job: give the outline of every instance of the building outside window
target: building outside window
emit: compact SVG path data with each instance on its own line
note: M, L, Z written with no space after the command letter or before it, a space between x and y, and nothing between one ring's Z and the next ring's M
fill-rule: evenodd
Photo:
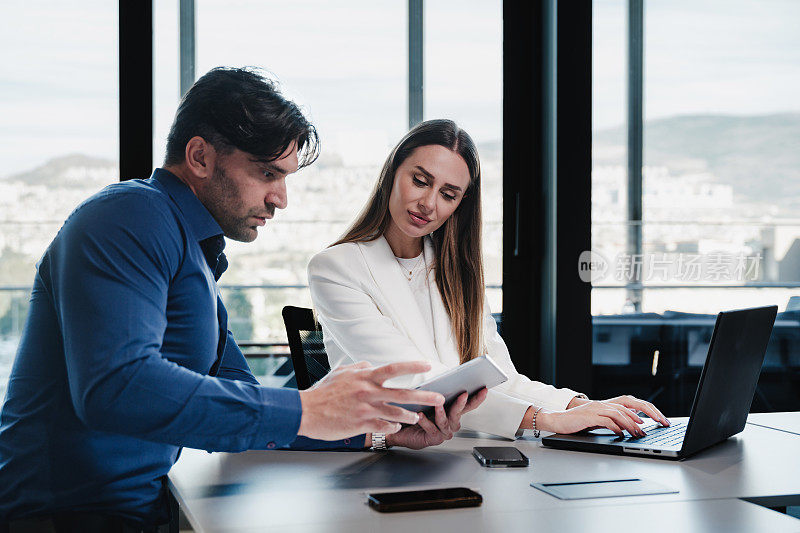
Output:
M363 206L391 149L408 130L409 23L407 2L349 2L346 10L327 2L308 0L294 3L242 1L233 10L227 1L196 0L196 76L220 65L261 67L274 74L286 94L303 106L319 131L323 151L317 163L287 178L289 206L267 225L254 243L227 242L230 267L220 281L236 339L268 344L286 343L285 331L280 312L284 305L311 307L305 268L312 255L338 240ZM498 1L486 3L425 3L423 15L424 119L451 118L465 128L477 143L482 163L486 281L493 312L501 312L502 208L502 4ZM156 50L173 48L166 60L156 54L156 133L154 141L155 165L163 158L163 146L179 97L177 78L177 16L173 3L156 3Z
M761 2L643 2L643 93L641 222L630 216L628 159L631 148L628 135L629 106L636 103L628 94L628 74L636 76L636 68L629 69L628 2L617 0L594 1L592 252L605 269L594 277L593 292L595 387L605 394L631 389L625 384L640 383L637 393L665 406L675 415L687 415L699 371L704 361L715 314L722 310L777 304L781 313L775 327L753 410L788 410L800 400L800 382L794 377L800 364L800 323L793 311L800 309L800 219L797 208L800 198L800 107L796 96L800 90L800 33L796 32L800 6L781 0ZM630 228L640 227L641 247L631 242Z
M409 7L407 2L349 2L346 10L324 1L280 2L195 0L195 76L217 66L255 66L275 75L286 95L301 104L319 130L323 153L315 164L288 178L289 208L278 212L254 243L228 242L229 269L220 281L232 329L239 342L259 344L265 352L286 353L286 336L280 313L284 305L310 306L305 267L313 254L335 241L352 221L367 198L388 153L409 128ZM0 22L3 63L0 132L4 167L0 179L0 393L4 389L24 323L35 264L70 212L85 198L118 179L118 13L116 3L85 1L66 7L54 2L14 3ZM490 2L423 4L423 119L453 118L475 138L482 160L484 203L484 248L488 293L493 312L502 311L502 3ZM180 98L179 2L154 1L154 166L162 165L166 137ZM261 375L275 368L255 362Z
M0 62L4 67L0 73L0 160L4 163L0 173L0 399L5 396L6 384L25 319L36 263L71 211L84 199L108 184L118 181L118 15L116 2L84 0L67 4L55 1L28 2L12 0L5 3L0 21Z

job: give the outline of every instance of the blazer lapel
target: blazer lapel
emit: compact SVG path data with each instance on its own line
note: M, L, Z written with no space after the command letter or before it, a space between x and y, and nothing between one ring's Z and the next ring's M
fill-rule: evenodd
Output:
M449 366L457 366L460 360L458 350L453 335L449 316L435 280L435 253L432 240L426 236L424 243L427 266L430 272L428 280L434 326L435 345L441 362Z
M383 314L390 317L395 323L418 348L422 353L435 360L439 358L437 354L436 346L430 332L431 326L425 322L407 280L403 275L402 271L388 243L383 236L373 241L357 243L382 297L375 300Z

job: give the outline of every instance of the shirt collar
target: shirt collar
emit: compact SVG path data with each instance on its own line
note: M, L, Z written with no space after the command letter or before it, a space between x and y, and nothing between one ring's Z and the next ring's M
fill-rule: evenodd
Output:
M188 223L193 234L198 241L202 241L212 237L225 234L217 222L191 189L172 173L162 168L156 168L151 178L160 184L176 204Z

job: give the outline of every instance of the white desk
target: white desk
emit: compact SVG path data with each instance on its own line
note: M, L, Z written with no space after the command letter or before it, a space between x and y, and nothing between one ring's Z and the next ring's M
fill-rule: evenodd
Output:
M791 433L800 436L800 413L794 412L777 412L773 413L757 413L748 415L748 423Z
M472 446L509 445L508 441L465 432L440 447L419 451L394 449L385 454L350 452L301 452L279 451L214 454L186 449L170 474L171 488L196 531L255 531L271 529L294 531L532 531L553 531L614 530L649 523L648 531L800 531L800 520L739 500L743 498L770 506L800 505L800 439L797 435L749 424L744 432L683 462L545 449L530 436L513 443L532 460L529 469L489 469L481 467L471 456ZM364 492L465 485L483 494L484 502L480 508L391 514L380 514L367 507ZM649 478L679 490L678 494L562 501L529 486L530 482L584 481L625 477ZM664 520L671 515L677 524Z

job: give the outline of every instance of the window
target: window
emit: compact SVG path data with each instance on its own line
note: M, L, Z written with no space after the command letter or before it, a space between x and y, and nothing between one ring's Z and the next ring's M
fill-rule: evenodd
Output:
M235 6L216 0L196 0L196 76L216 66L256 66L275 74L285 94L303 107L317 128L323 145L320 160L288 179L289 208L278 214L254 243L227 242L230 266L221 282L234 334L240 341L255 340L261 343L285 342L285 331L280 314L283 305L311 306L305 268L311 256L338 239L366 201L386 157L408 128L408 4L404 2L350 2L346 8L312 0L291 3L244 1ZM473 135L481 154L484 180L485 256L489 293L494 311L500 311L502 239L501 235L502 91L502 26L500 2L463 9L457 4L427 4L424 18L425 118L446 117L455 119ZM155 164L161 163L166 135L178 102L177 67L173 59L163 60L156 54L156 113ZM157 3L156 44L177 58L177 16L174 6ZM454 61L451 56L454 38L462 50L462 58ZM485 71L480 87L474 84L473 70Z
M118 181L118 83L117 64L118 20L116 3L96 0L65 3L51 1L34 3L15 0L5 4L0 22L0 61L4 66L0 78L0 160L4 161L0 181L0 337L0 398L4 397L7 379L25 319L35 264L68 215L77 204L107 184Z
M502 34L502 1L470 2L466 10L463 2L450 0L425 3L424 26L424 119L447 118L454 120L470 134L477 146L480 157L482 175L483 253L487 291L492 311L496 313L502 312L502 239L503 193L502 170L503 156L502 133Z
M303 107L317 128L322 142L322 155L314 165L287 178L289 205L285 211L279 211L254 243L228 242L229 269L222 279L223 295L229 308L234 334L240 340L276 341L285 339L285 330L280 313L284 305L312 306L307 288L306 267L311 256L334 242L345 230L365 202L389 150L406 131L407 7L401 2L351 2L346 9L326 1L280 2L243 1L232 8L230 3L216 0L197 0L196 5L197 77L216 66L257 66L275 74L284 93Z
M283 2L195 0L195 73L199 75L218 65L259 66L275 74L285 94L303 106L318 129L324 150L316 164L288 178L289 205L253 244L228 243L231 267L221 281L236 339L269 345L286 341L280 310L286 304L310 306L305 269L310 256L337 240L362 207L391 148L408 129L408 2L362 0L348 3L347 8L319 0ZM24 322L34 265L71 210L81 201L119 177L118 5L89 0L65 7L54 1L32 4L14 0L0 23L4 70L0 106L0 154L5 162L0 187L0 382L5 383ZM493 311L501 312L502 256L502 3L496 2L455 3L424 3L424 118L451 117L471 133L480 151L483 175L484 251L488 292ZM154 0L154 167L162 164L167 134L179 101L179 6L174 2Z
M800 107L795 96L800 88L800 40L794 23L800 16L800 5L777 0L761 2L644 2L643 31L643 74L627 69L627 1L595 0L594 32L593 250L606 262L607 272L593 282L595 389L602 396L631 391L666 407L667 414L687 416L717 311L777 303L780 311L753 406L754 410L787 410L800 399L800 382L791 376L800 365L799 322L794 310L798 299L800 228L795 212L800 196L797 156L800 146ZM627 159L636 145L627 143L626 106L635 105L635 99L626 100L627 76L643 75L643 117L641 223L629 217ZM635 227L641 227L641 247L637 249L628 236ZM660 351L660 371L653 372L654 351Z

